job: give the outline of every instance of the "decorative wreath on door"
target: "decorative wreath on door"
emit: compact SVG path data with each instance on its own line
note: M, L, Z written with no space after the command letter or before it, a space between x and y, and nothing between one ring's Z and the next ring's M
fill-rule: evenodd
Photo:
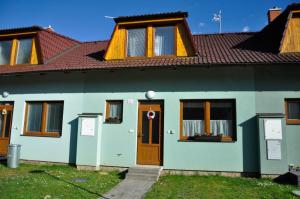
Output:
M151 110L147 112L147 115L148 119L154 119L155 117L155 112Z

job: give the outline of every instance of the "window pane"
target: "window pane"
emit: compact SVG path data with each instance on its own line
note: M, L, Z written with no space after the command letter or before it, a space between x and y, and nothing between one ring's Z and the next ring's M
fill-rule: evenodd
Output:
M47 115L46 124L46 132L61 132L62 130L63 109L63 103L59 102L56 102L52 103L48 103Z
M149 120L147 116L147 111L143 111L142 114L142 143L147 144L149 144Z
M108 118L112 119L121 120L122 118L122 102L108 102L109 104L109 114Z
M230 102L212 102L211 105L210 115L211 117L210 124L211 134L215 136L218 135L232 136L233 110L233 104Z
M28 39L20 39L18 44L17 61L16 63L19 64L23 64L30 63L31 54L32 44L32 39L30 38Z
M300 102L288 102L288 119L300 119Z
M204 134L204 107L203 102L183 102L183 136L195 136L195 134L200 134L198 135Z
M145 56L145 28L140 28L142 29L128 29L127 47L127 55L128 57L141 56Z
M30 132L40 132L41 130L42 112L42 103L29 103L28 106L27 124L27 131Z
M155 112L155 116L152 121L152 144L159 144L159 138L160 126L159 122L160 112Z
M4 123L4 116L0 111L0 138L4 137L3 136L2 131Z
M169 55L173 55L174 53L174 27L172 26L170 27L159 27L155 28L155 50L154 48L155 54L156 56Z
M5 136L3 137L9 138L10 134L11 126L12 112L11 111L7 111L6 118L5 134Z
M0 65L9 64L10 62L10 58L12 43L12 41L0 41Z

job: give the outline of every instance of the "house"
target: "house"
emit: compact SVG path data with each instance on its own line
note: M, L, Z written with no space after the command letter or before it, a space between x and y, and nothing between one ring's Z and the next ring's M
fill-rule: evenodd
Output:
M235 174L250 173L259 173L263 175L281 174L287 171L290 164L300 165L300 34L300 4L291 4L282 12L277 7L268 11L269 24L258 32L210 34L192 35L186 20L188 13L180 12L118 17L114 19L116 24L110 40L106 41L81 42L57 33L51 29L37 26L0 30L0 127L0 155L7 155L7 148L10 143L22 145L21 160L67 163L74 163L79 167L130 167L136 165L161 165L165 170L182 171L226 172Z

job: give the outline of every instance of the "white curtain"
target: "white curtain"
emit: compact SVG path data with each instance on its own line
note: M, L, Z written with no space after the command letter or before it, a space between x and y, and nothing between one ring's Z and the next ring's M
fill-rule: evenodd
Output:
M201 135L204 134L204 120L183 120L183 136L194 136L196 133Z
M174 27L172 26L168 26L170 27L159 27L155 28L155 38L154 51L156 56L169 55L175 54L174 53Z
M29 39L21 39L19 40L17 56L17 64L25 64L30 62L31 51L32 47L32 40L31 38Z
M212 120L210 121L211 135L216 136L220 134L224 135L225 136L231 136L232 134L232 120ZM183 136L194 136L196 133L202 135L205 133L204 126L204 120L183 120Z
M232 120L210 120L211 135L212 134L214 136L221 134L225 136L231 136L232 134Z
M109 117L112 118L119 118L120 120L121 116L121 108L122 108L120 104L110 104Z
M10 60L10 54L12 42L10 41L0 41L0 65L7 64L9 64Z
M128 29L127 46L127 55L128 57L141 56L145 56L145 28L140 28L142 29Z

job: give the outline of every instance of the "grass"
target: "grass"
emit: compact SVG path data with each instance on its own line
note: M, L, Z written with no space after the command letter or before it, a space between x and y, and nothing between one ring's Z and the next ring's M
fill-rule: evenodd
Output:
M206 199L212 199L216 198L221 199L268 199L291 199L296 197L291 194L292 189L293 190L297 188L293 186L283 185L276 184L269 179L240 178L236 178L217 176L182 176L171 175L167 176L163 176L152 188L146 195L146 199L174 199L178 198L185 199L191 199L195 198Z
M108 191L121 181L122 177L116 172L83 171L78 171L75 167L60 165L38 165L22 164L18 169L10 169L0 163L0 199L23 199L48 198L46 199L55 198L95 198L99 198L104 193ZM87 182L74 182L74 178L82 178L87 179Z

